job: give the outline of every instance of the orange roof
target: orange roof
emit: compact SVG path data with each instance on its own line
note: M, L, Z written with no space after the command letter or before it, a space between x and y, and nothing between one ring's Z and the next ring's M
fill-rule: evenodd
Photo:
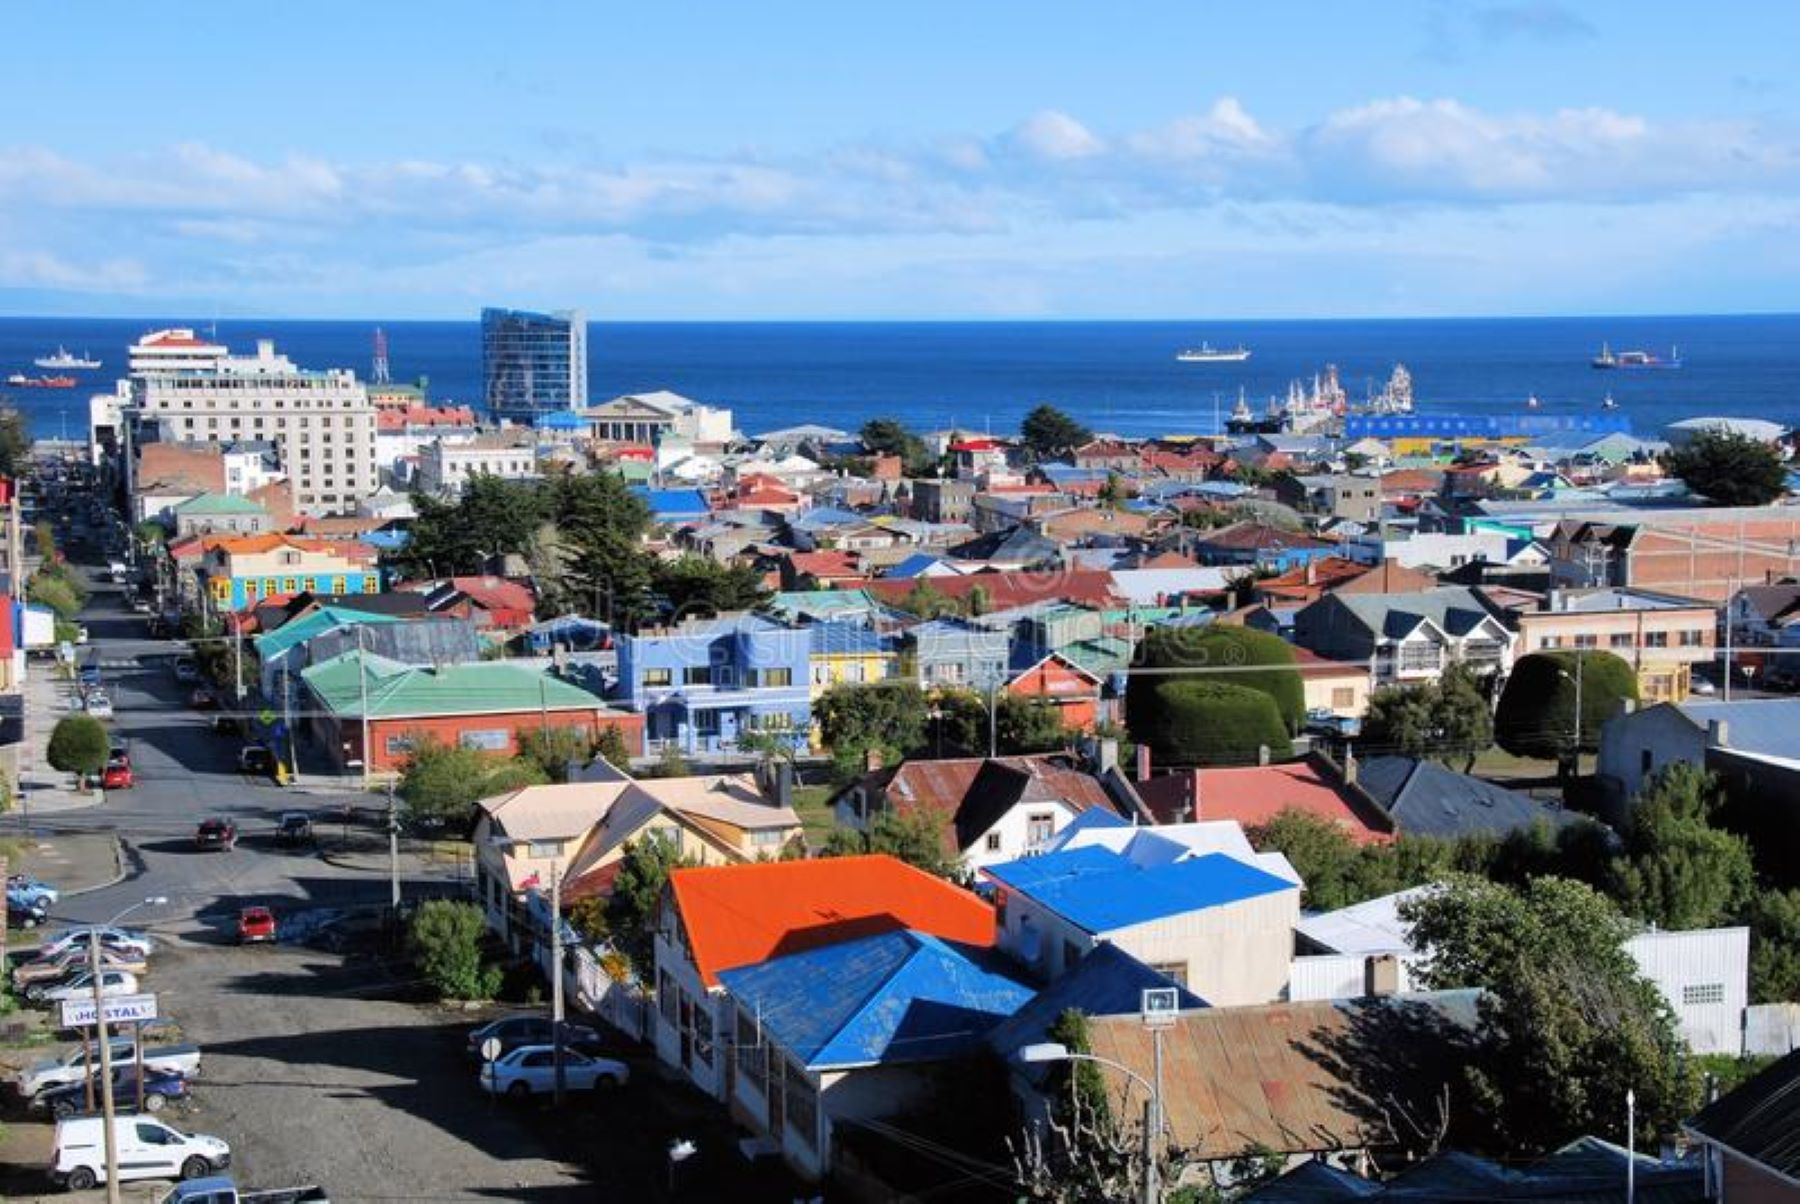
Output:
M884 854L674 870L669 880L691 955L704 985L716 988L720 971L759 963L777 956L898 929L912 929L950 940L985 947L995 943L995 918L992 908L972 893Z
M1352 791L1324 778L1308 761L1275 765L1183 771L1135 784L1138 794L1162 823L1184 820L1233 820L1247 828L1263 825L1285 810L1298 810L1335 824L1357 844L1387 843L1393 840L1393 823ZM1181 808L1196 801L1195 815L1179 815Z

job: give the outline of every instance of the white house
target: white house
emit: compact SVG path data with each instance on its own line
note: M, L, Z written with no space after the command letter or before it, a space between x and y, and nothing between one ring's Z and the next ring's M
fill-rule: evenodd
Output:
M1479 674L1510 673L1514 652L1514 635L1478 590L1453 585L1403 594L1357 594L1329 593L1301 609L1294 617L1295 642L1328 659L1369 664L1375 686L1417 684L1433 681L1452 663L1463 663Z
M537 457L535 445L530 439L511 432L490 432L469 439L439 437L425 445L420 457L419 482L422 490L445 497L458 497L473 477L483 475L515 480L537 476Z
M1286 985L1299 909L1300 879L1282 855L1253 853L1239 825L1227 820L1141 829L1097 813L1065 829L1044 854L987 867L982 874L997 885L1001 946L1045 981L1059 978L1100 942L1112 944L1217 1007L1279 1000Z

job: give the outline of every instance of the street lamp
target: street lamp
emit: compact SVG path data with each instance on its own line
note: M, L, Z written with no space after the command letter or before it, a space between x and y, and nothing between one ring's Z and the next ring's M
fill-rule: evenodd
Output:
M151 896L129 906L89 934L90 975L95 1007L96 1035L100 1050L104 1147L106 1170L106 1204L119 1204L117 1140L115 1133L115 1100L113 1088L110 1044L107 1034L102 987L99 929L115 926L126 916L142 907L166 905L169 900L163 896Z
M1072 1052L1063 1043L1045 1042L1023 1046L1017 1053L1018 1060L1029 1065L1062 1062L1086 1062L1108 1067L1121 1073L1144 1089L1146 1096L1146 1109L1144 1126L1144 1173L1142 1185L1142 1204L1160 1204L1161 1195L1157 1162L1157 1142L1162 1124L1163 1104L1159 1082L1153 1082L1120 1062L1089 1054ZM1152 1029L1155 1045L1158 1081L1160 1076L1161 1049L1160 1029Z
M1575 671L1572 675L1566 670L1558 668L1558 676L1575 683L1575 703L1573 719L1573 739L1572 758L1575 777L1579 777L1580 769L1583 682L1583 670L1585 658L1582 652L1578 650L1574 653L1575 663Z

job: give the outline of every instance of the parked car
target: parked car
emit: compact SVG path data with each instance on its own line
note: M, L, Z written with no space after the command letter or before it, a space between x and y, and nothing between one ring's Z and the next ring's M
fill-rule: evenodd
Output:
M192 691L189 697L189 704L193 709L206 711L218 709L219 703L216 693L205 687L199 687Z
M104 950L130 951L148 958L155 948L154 940L145 933L109 926L83 926L66 930L40 946L36 954L37 958L56 957L67 948L78 947L85 953L91 940L99 939Z
M267 775L273 772L275 760L272 750L263 744L256 743L247 745L240 749L238 761L240 772L255 775Z
M1717 688L1709 679L1696 675L1691 678L1690 685L1690 692L1695 695L1704 696L1711 696L1717 694Z
M83 971L71 977L53 982L36 984L26 989L24 993L29 1002L57 1004L65 1000L84 1000L93 998L94 988L91 971ZM135 994L139 985L136 975L128 971L102 968L99 994L104 998Z
M553 1092L555 1087L555 1052L550 1045L528 1045L515 1049L481 1068L480 1081L485 1092L521 1098L536 1094ZM561 1057L564 1087L568 1090L601 1090L623 1085L629 1078L628 1066L616 1060L592 1057L565 1046Z
M9 877L6 885L9 893L16 892L22 899L32 902L39 902L49 905L55 905L59 900L59 892L53 885L25 874L16 874Z
M98 1053L84 1043L71 1046L55 1057L39 1061L18 1070L13 1079L14 1089L21 1099L29 1101L45 1090L83 1081L98 1061ZM189 1044L145 1046L142 1057L146 1068L191 1078L199 1072L201 1057L199 1047ZM114 1036L107 1041L114 1064L135 1063L137 1055L134 1040L128 1036Z
M17 966L13 971L13 980L16 987L22 988L35 983L54 982L82 973L91 968L92 956L87 948L70 946L51 958L35 957ZM143 973L147 968L147 959L134 952L111 949L103 946L100 952L101 969L126 970L134 974Z
M290 1188L240 1192L231 1178L221 1176L195 1179L177 1184L156 1204L330 1204L327 1190L317 1185L309 1185Z
M197 663L191 656L178 656L173 663L173 674L177 682L183 684L193 684L200 681L200 673Z
M502 1056L521 1047L550 1044L553 1039L552 1022L546 1017L534 1015L516 1015L495 1020L477 1027L468 1034L467 1053L471 1059L480 1059L482 1044L491 1037L500 1039ZM590 1053L597 1052L602 1045L598 1031L586 1026L564 1022L562 1027L564 1051L572 1048Z
M47 1111L58 1120L75 1117L87 1111L88 1082L84 1079L40 1092L32 1101L33 1106ZM188 1083L186 1077L146 1068L143 1079L143 1110L149 1112L158 1112L171 1100L185 1099L188 1094ZM138 1078L135 1063L113 1066L113 1093L116 1106L123 1107L127 1102L135 1103L138 1092ZM96 1070L93 1083L95 1098L100 1094L102 1079Z
M229 851L235 847L237 836L235 824L228 819L215 817L203 821L196 830L195 841L196 847L201 850L215 850Z
M9 890L6 896L6 924L11 927L29 930L48 922L49 915L47 907L41 903L29 902L17 897Z
M264 906L252 906L241 909L237 928L239 944L260 943L274 943L277 938L276 920L270 909Z
M120 764L129 766L131 762L129 746L121 740L115 739L109 747L108 760L108 765Z
M109 764L102 772L100 782L102 788L106 790L118 790L132 788L135 784L135 775L129 764Z
M83 664L78 670L77 679L79 685L84 687L100 686L102 679L101 668L97 663Z
M1340 715L1328 708L1312 708L1306 714L1306 730L1349 738L1361 735L1361 718Z
M278 843L288 845L306 844L312 841L313 833L311 819L305 812L295 811L286 811L280 816L276 831L276 839Z
M210 1182L203 1177L230 1165L230 1146L220 1138L183 1132L146 1117L123 1117L113 1126L120 1180L177 1178L198 1183ZM56 1184L72 1191L86 1191L104 1181L106 1164L103 1118L82 1117L59 1120L54 1138L50 1177ZM206 1197L189 1197L197 1201Z
M96 690L91 692L83 699L82 708L88 716L98 719L111 719L114 713L111 699L104 693Z
M134 613L147 615L153 612L153 604L150 599L142 597L133 597L129 604L129 609Z

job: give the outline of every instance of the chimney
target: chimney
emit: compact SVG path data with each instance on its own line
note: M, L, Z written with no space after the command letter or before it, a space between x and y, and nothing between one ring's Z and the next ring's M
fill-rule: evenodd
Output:
M1728 721L1721 719L1713 719L1708 721L1707 729L1706 748L1729 748L1729 730Z
M1372 997L1396 996L1400 991L1401 962L1397 954L1388 953L1371 956L1365 963L1365 976L1366 994Z
M1308 557L1304 567L1304 581L1307 586L1315 585L1317 580L1316 563L1314 559Z
M783 760L777 762L774 767L774 802L781 807L791 807L793 798L794 768L790 762Z
M1346 746L1342 772L1343 780L1346 785L1355 785L1358 777L1358 765L1353 748Z
M1149 781L1151 774L1151 750L1147 743L1140 742L1136 748L1136 780L1141 783Z
M1118 768L1119 758L1119 743L1117 737L1104 737L1097 742L1096 755L1096 773L1103 774Z
M865 750L864 763L865 772L872 773L880 770L883 766L883 756L881 750L878 746L872 746Z

